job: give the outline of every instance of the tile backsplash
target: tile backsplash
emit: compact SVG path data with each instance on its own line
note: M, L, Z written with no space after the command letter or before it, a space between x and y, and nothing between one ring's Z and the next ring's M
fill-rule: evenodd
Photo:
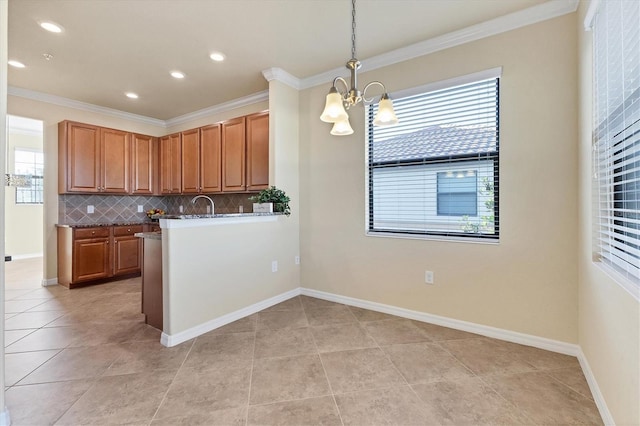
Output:
M71 225L78 224L138 222L147 220L146 211L153 208L163 209L169 214L181 214L178 206L183 205L183 214L204 214L209 203L205 200L198 200L195 205L190 202L194 196L184 195L169 196L103 195L86 195L64 194L59 196L59 202L58 223ZM241 205L243 212L248 213L252 211L252 202L248 199L252 194L218 194L209 196L214 200L215 213L239 213ZM138 213L138 205L143 205L143 213ZM88 213L88 206L93 206L94 212Z

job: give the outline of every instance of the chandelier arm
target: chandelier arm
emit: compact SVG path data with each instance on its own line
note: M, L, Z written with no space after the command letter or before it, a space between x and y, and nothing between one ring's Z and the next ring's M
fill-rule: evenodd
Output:
M383 96L386 92L387 94L386 88L382 82L378 81L372 81L365 86L362 92L362 99L364 103L371 103L375 100L375 96L369 99L366 98L366 95L367 89L373 85L378 85L382 87L383 91Z
M334 78L333 83L333 87L336 87L336 89L344 99L346 97L348 92L349 92L349 88L348 84L345 79L339 76ZM339 81L343 83L345 89L344 92L337 89L336 84Z

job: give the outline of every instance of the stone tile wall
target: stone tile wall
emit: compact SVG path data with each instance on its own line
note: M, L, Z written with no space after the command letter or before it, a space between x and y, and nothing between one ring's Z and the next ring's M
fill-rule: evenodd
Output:
M183 205L183 214L202 214L206 213L207 200L198 200L195 205L191 203L193 196L181 195L174 196L98 195L75 195L65 194L59 196L59 204L58 223L71 225L78 224L139 222L147 220L146 214L137 212L138 205L142 205L145 212L152 208L159 208L164 210L169 214L180 214L178 206ZM241 205L244 213L252 212L252 202L247 199L253 194L219 194L210 196L214 201L215 213L238 213ZM94 205L94 214L88 214L86 208L90 205Z

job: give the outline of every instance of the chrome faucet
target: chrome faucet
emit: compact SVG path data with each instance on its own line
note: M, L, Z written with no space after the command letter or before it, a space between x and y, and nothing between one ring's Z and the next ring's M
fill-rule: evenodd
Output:
M209 196L203 195L196 195L191 201L191 203L195 205L196 201L201 198L205 198L206 199L210 202L211 208L210 214L213 215L214 213L214 202Z

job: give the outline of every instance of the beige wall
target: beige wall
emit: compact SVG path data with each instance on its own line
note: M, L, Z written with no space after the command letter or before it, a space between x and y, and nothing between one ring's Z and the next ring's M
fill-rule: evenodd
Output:
M16 187L6 187L5 192L5 252L14 257L43 254L43 206L39 204L16 204L15 198L16 192ZM42 136L23 134L9 131L7 145L7 173L13 173L15 168L15 148L41 151L43 147Z
M584 31L583 22L589 3L584 1L580 5L577 22L579 62L580 105L579 138L580 180L579 185L580 207L579 223L579 343L595 377L613 418L618 425L640 425L640 303L628 293L592 261L592 190L591 135L593 126L592 119L592 33Z
M364 110L358 105L349 114L356 133L347 137L329 136L330 125L318 120L329 84L301 92L301 210L302 286L310 288L572 343L578 340L577 313L577 123L576 46L575 13L364 74L359 81L382 80L391 92L501 66L500 205L501 238L498 245L365 237L365 151ZM435 271L435 286L424 285L424 270Z

